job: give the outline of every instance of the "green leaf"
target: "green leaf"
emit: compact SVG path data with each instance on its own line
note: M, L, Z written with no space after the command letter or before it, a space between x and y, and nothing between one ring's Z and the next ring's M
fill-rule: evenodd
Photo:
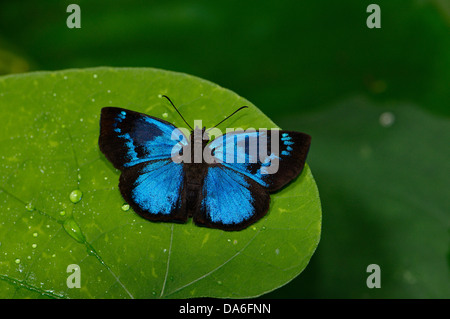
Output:
M96 68L55 72L40 72L0 78L0 105L2 109L0 186L0 297L5 298L182 298L206 296L215 297L246 297L257 296L282 286L300 273L307 265L318 244L321 226L321 210L317 188L308 166L299 178L283 190L273 195L269 215L239 233L196 227L191 221L186 224L153 223L143 219L126 206L118 190L119 171L113 168L98 149L99 117L101 108L108 105L120 106L165 119L183 128L185 124L161 95L169 95L189 122L200 118L205 126L211 126L242 105L250 105L249 109L229 120L228 127L276 127L263 113L250 103L232 92L207 81L189 75L153 69ZM68 276L67 267L71 264L79 264L81 272L81 288L68 288L66 282Z

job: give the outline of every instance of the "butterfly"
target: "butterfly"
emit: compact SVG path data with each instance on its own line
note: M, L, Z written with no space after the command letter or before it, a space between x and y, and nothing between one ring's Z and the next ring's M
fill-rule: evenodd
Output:
M192 129L169 98L164 96L172 105L191 130L187 139L187 133L164 120L141 113L117 107L105 107L101 109L99 147L106 157L121 173L119 180L119 189L124 200L143 218L157 222L173 222L186 223L190 217L196 225L230 231L239 231L261 219L269 211L270 193L280 190L302 173L312 137L304 133L279 130L250 130L229 132L209 141L208 131L205 127ZM218 125L240 110L247 107L245 105L223 120Z

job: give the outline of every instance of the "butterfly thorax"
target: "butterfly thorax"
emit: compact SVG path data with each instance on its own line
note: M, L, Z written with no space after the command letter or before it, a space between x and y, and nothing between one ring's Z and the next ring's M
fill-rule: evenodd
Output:
M206 128L201 129L197 128L196 128L191 132L190 139L191 154L191 159L190 163L200 164L204 164L205 162L203 158L203 151L209 141L209 137L207 133L205 133Z
M199 201L201 192L203 186L204 178L206 175L208 167L203 158L203 151L209 141L209 139L205 133L205 128L201 129L197 128L192 131L190 137L191 159L189 163L184 163L185 167L185 181L187 206L189 210L195 211L197 205L200 205Z

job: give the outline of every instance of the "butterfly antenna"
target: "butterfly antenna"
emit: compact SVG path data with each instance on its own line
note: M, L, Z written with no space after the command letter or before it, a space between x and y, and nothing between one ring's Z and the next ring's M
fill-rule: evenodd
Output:
M216 127L222 123L236 113L241 110L245 108L248 108L248 106L243 106L241 107L225 118L217 124L215 125L211 128L206 131L206 132Z
M192 131L193 129L189 124L184 118L182 115L175 106L169 97L165 95L161 95L164 97L168 100L180 116L183 120L189 127Z

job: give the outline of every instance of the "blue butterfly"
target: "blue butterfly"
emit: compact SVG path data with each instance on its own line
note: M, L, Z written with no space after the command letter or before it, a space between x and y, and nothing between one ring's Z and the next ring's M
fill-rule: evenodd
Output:
M264 216L269 209L270 193L278 191L298 176L303 169L311 140L309 135L300 132L271 130L243 131L228 133L209 142L207 129L191 128L189 139L182 131L167 121L141 113L117 107L104 107L101 111L99 147L109 161L122 172L119 181L119 189L125 201L141 216L152 221L185 223L191 216L196 225L231 231L244 229ZM199 160L195 158L199 150L206 155ZM168 97L164 95L180 115L184 119ZM272 147L272 142L276 142L277 148Z

